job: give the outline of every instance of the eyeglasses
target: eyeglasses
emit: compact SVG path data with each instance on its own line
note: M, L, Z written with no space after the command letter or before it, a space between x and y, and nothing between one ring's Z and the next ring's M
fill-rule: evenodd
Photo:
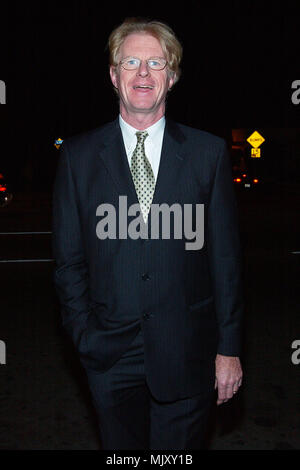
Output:
M139 68L142 62L142 60L138 58L134 57L126 57L119 62L124 69L127 70L135 70ZM167 60L159 57L160 58L150 58L146 60L146 62L149 68L156 71L164 69L167 63Z

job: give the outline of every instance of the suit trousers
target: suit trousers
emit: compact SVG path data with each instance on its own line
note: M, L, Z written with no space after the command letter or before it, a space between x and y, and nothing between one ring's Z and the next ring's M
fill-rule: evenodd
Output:
M86 370L92 398L97 414L103 451L104 450L183 450L202 449L205 430L214 391L214 383L208 384L203 393L195 396L171 402L159 402L152 395L148 387L144 369L143 336L141 329L124 355L108 370L102 373L98 373Z

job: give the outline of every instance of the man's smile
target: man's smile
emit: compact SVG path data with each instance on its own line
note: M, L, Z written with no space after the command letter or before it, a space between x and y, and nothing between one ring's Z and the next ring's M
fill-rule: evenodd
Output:
M134 85L133 88L134 90L139 91L145 92L146 91L153 90L154 88L154 86L150 85Z

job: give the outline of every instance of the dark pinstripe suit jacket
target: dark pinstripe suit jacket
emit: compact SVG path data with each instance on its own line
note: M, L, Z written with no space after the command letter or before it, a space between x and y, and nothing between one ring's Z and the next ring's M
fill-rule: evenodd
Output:
M201 392L208 373L207 364L212 364L216 353L239 356L242 307L242 296L240 266L240 249L235 202L230 163L224 140L209 133L175 123L167 119L160 163L153 204L204 204L204 244L201 250L185 250L186 239L117 239L100 240L95 233L99 218L95 212L101 203L113 204L118 215L119 195L127 195L127 206L138 202L130 171L118 119L100 128L68 139L63 143L54 187L53 208L53 252L56 263L54 279L62 310L63 325L72 338L84 368L100 372L106 370L121 356L142 326L144 333L145 367L149 386L155 397L164 400L175 400Z

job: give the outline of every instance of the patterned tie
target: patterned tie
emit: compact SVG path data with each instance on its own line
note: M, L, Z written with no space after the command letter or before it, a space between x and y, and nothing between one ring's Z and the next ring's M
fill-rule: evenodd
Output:
M148 135L147 131L136 131L137 140L137 144L131 159L131 171L136 191L140 205L143 218L146 224L154 192L155 186L155 177L150 163L145 154L145 150L144 141Z

